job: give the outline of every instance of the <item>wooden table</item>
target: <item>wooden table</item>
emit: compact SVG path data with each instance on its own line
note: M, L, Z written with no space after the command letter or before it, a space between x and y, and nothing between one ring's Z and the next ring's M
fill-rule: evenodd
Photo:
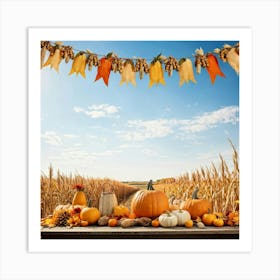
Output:
M203 229L200 229L196 227L190 228L182 227L166 228L160 227L156 228L150 227L132 227L128 228L114 227L89 226L87 227L77 227L69 228L65 227L43 228L41 230L41 239L239 239L239 227L231 227L227 226L221 227L214 227L208 226Z

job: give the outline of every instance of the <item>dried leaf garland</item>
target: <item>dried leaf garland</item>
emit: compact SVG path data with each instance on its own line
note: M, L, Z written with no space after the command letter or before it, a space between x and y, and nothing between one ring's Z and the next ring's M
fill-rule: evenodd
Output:
M71 71L70 69L69 75L73 75L71 74L76 73L76 77L80 73L82 77L86 78L85 70L86 68L86 62L87 58L85 53L83 52L79 52L75 57L73 61Z
M141 81L144 75L144 73L148 74L150 69L148 63L147 64L146 59L140 58L139 57L136 61L135 66L135 70L133 71L138 72L139 72L139 77Z
M157 85L160 83L163 85L165 85L164 74L164 72L162 68L161 59L161 54L154 58L154 59L151 63L149 74L150 78L149 87L152 87L154 83L155 84Z
M49 48L50 42L48 41L41 41L41 69L43 68L45 59L46 52Z
M210 64L206 68L211 80L211 83L214 84L217 75L218 75L222 77L225 77L224 73L221 70L219 66L217 58L212 54L210 52L207 56L208 64Z
M217 48L213 51L218 54L219 54L219 56L223 62L227 62L235 71L238 75L239 73L239 43L233 47L227 44L224 45L222 49Z
M201 67L205 68L208 67L208 62L207 58L204 54L204 52L202 48L198 49L196 49L195 52L196 53L195 58L195 63L196 71L199 75L201 72Z
M136 73L134 71L134 66L132 61L131 60L127 60L124 64L123 69L121 74L121 78L120 85L121 85L125 82L127 85L129 82L132 83L135 87L136 85Z
M170 56L164 60L165 66L165 71L168 72L168 76L171 77L173 72L173 70L174 70L178 71L179 67L178 61L173 57Z
M112 63L112 59L110 54L100 59L100 65L98 66L97 73L95 80L96 81L100 79L101 78L103 78L104 83L108 86L108 83L111 70Z
M236 50L237 49L233 48L228 52L227 57L227 61L232 68L234 69L237 74L239 74L239 55Z
M187 82L192 81L193 83L197 83L197 82L194 77L194 73L192 63L190 59L184 59L184 58L179 61L179 72L180 82L180 86L182 86L184 82L189 83Z
M50 65L50 67L55 69L58 73L59 71L59 65L62 59L60 53L60 48L61 42L57 42L56 44L55 51L54 53L50 52L50 54L47 60L43 66L44 67Z

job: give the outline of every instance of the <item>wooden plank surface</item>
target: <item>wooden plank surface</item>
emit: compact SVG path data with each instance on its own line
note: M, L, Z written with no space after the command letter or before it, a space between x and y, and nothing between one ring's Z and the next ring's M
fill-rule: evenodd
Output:
M221 227L214 227L208 226L203 229L200 229L196 227L190 228L182 227L166 228L160 227L156 228L150 227L133 227L129 228L113 227L90 226L86 227L77 227L69 228L65 227L43 228L41 230L41 238L44 239L239 239L239 227L231 227L227 226Z

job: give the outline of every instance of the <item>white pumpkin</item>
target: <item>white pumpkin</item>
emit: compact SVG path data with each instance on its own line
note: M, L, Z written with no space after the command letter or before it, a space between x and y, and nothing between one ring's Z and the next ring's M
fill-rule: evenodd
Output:
M159 222L162 227L174 227L176 226L178 221L176 216L169 212L167 213L161 214L159 217Z
M110 215L113 213L114 207L118 205L117 197L116 196L114 192L102 192L99 201L99 206L98 208L101 214L101 216Z
M177 221L178 221L177 225L180 226L186 225L185 224L185 222L191 219L191 216L189 212L185 210L179 209L181 210L173 210L171 213L177 217Z

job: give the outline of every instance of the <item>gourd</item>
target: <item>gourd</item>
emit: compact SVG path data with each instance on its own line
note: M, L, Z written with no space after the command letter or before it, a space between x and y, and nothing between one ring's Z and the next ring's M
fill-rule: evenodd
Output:
M78 184L73 187L75 190L76 188L76 193L75 193L72 201L72 205L78 205L87 206L87 200L86 196L84 192L84 186Z
M193 221L191 219L185 222L185 227L189 228L193 227Z
M206 199L199 199L197 196L198 190L200 190L196 187L193 192L192 197L191 199L187 199L187 200L181 203L180 208L184 210L186 210L191 214L191 218L194 220L206 213L208 213L208 211L212 211L212 204Z
M218 227L222 227L224 224L224 222L222 218L215 218L213 221L213 225Z
M94 207L86 207L82 209L80 213L80 219L89 223L87 224L93 224L97 222L100 217L100 213L98 209Z
M99 206L98 208L102 216L106 215L110 216L113 213L114 207L118 205L117 197L116 196L114 192L102 192L99 201Z
M133 212L136 216L137 217L148 217L150 218L157 217L164 212L169 209L169 205L167 196L164 192L159 190L155 190L152 185L152 180L149 181L149 182L146 190L141 190L135 193L131 202L131 212Z
M114 216L123 217L129 217L130 213L130 212L129 208L124 205L118 205L114 207L113 214Z
M108 226L113 227L117 226L118 222L118 220L114 218L110 219L109 218L108 225Z
M178 210L173 210L171 213L177 217L177 221L178 221L177 225L179 226L183 226L186 222L186 221L191 220L191 216L189 212L185 210L180 209Z
M151 225L154 227L159 227L160 224L158 219L154 219L153 221L152 219Z
M159 218L159 222L162 227L175 227L177 224L178 223L177 216L176 216L170 212L166 212L166 213L160 215Z
M204 224L209 226L213 224L213 221L218 217L214 214L211 214L210 211L207 213L203 214L202 219L202 221Z

